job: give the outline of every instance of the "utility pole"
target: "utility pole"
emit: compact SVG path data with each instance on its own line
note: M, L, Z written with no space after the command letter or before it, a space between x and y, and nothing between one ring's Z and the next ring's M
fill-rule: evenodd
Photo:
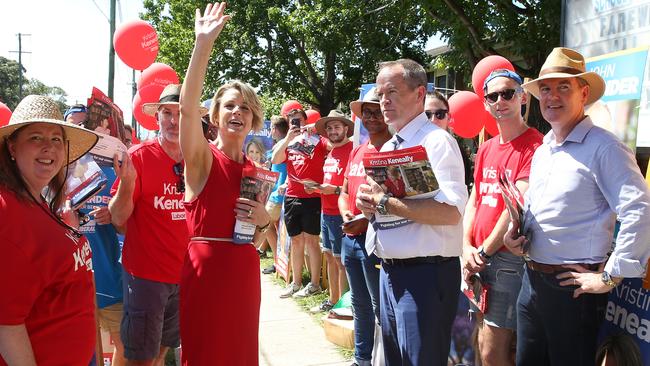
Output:
M18 53L19 73L19 100L22 100L23 88L23 71L25 70L22 64L22 54L24 53L31 54L31 52L26 51L22 51L22 36L31 36L31 34L27 34L19 33L17 34L18 40L18 51L9 51L12 53Z
M113 39L115 31L116 4L116 0L110 0L110 21L109 19L110 26L110 38L109 45L110 43L109 54L109 64L108 87L108 97L112 100L114 100L113 96L114 84L115 62L115 52L113 44Z

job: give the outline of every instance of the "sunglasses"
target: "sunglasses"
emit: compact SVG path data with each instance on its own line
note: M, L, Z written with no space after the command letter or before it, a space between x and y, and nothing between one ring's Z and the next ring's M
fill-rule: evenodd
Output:
M362 118L367 119L373 118L378 119L382 118L382 113L380 109L378 109L374 111L375 112L368 110L363 110L362 113Z
M505 90L497 92L493 92L485 95L485 99L490 103L496 103L499 97L500 96L503 100L510 101L519 90L517 89L505 89Z
M425 113L428 119L431 119L433 115L437 119L444 119L447 114L448 114L448 110L442 109L441 110L431 111L425 111Z
M177 191L180 193L184 193L185 191L184 173L183 175L184 168L181 163L177 163L173 165L173 169L174 173L179 179L179 180L176 185Z

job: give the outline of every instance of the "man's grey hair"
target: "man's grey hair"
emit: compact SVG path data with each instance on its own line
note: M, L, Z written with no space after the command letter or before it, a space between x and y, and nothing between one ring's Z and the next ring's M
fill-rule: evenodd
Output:
M402 66L404 70L403 74L403 78L407 85L412 89L414 89L420 86L424 86L426 88L428 81L427 77L426 72L422 65L410 59L400 59L393 61L387 61L378 63L378 73L385 68L393 67L398 65Z

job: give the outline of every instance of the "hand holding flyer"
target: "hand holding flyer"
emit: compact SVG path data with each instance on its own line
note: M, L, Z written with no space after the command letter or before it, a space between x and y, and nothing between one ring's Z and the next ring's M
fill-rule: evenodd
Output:
M66 181L66 194L67 198L70 202L71 209L76 210L92 197L102 190L108 182L107 178L97 163L93 160L92 156L87 154L80 159L68 168L68 178Z
M511 221L519 223L518 235L524 235L523 218L524 211L523 208L524 203L523 196L516 186L512 183L505 172L504 170L499 173L499 186L510 217Z
M244 169L242 175L242 179L240 187L240 197L256 201L264 205L266 204L273 188L279 176L278 172L273 172L257 167L247 165ZM240 244L250 243L253 239L256 228L254 224L247 222L236 220L233 235L233 243Z
M365 155L363 161L366 173L370 177L383 189L386 194L396 198L405 199L421 199L435 196L439 188L438 182L434 174L425 149L421 145L409 148L387 152L369 153ZM395 215L383 215L376 212L374 225L376 229L390 229L409 224L411 221Z

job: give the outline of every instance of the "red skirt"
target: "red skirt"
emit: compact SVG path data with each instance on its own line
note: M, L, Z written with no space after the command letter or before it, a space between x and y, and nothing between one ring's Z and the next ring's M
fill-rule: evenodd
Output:
M259 313L261 299L259 257L253 245L239 245L227 242L190 241L183 268L180 287L180 329L182 348L182 365L249 366L258 366L258 347Z

